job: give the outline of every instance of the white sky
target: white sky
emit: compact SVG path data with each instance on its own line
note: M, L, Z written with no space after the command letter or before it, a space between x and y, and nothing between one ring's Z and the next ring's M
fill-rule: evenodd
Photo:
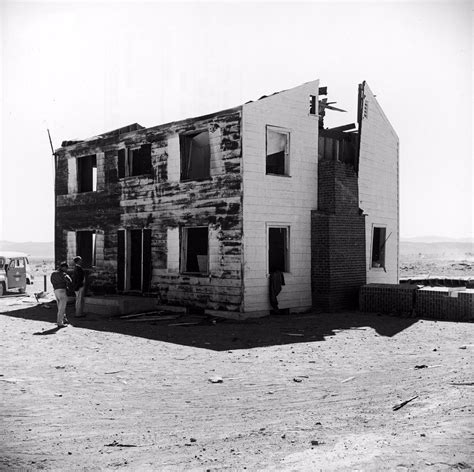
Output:
M470 2L448 1L348 2L268 3L230 2L212 3L110 2L100 3L42 2L24 3L9 1L1 3L1 81L0 240L27 241L51 241L54 237L53 164L46 130L49 126L56 149L66 139L85 138L135 122L147 127L225 109L318 78L328 87L329 97L350 113L333 113L326 125L356 122L357 84L366 79L400 137L400 204L402 237L432 235L451 237L473 237L472 92L472 19Z

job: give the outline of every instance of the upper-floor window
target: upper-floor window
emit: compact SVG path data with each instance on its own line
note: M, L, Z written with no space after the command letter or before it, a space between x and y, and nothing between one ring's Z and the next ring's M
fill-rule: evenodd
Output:
M94 154L92 155L84 156L77 158L77 174L78 192L88 192L97 190L97 164L96 155Z
M371 264L371 268L385 268L385 247L387 239L386 236L386 227L373 227L372 251Z
M151 155L151 144L144 144L140 146L119 149L118 154L118 173L119 178L149 174L152 172Z
M266 130L266 174L283 175L289 175L289 162L290 154L289 156L290 144L290 131L278 127L267 125Z
M198 180L205 179L210 177L210 154L209 131L205 130L192 133L180 134L180 141L181 175L181 180Z
M316 95L310 95L309 112L310 115L317 115L317 99Z

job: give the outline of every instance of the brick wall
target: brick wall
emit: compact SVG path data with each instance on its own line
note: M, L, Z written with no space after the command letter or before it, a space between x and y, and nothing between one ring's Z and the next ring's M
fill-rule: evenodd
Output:
M466 321L474 319L474 289L461 290L457 288L441 287L426 287L419 289L418 285L406 284L369 284L362 287L360 291L360 310L366 312L423 317L456 321Z
M312 268L312 283L313 305L317 308L327 311L332 311L357 306L359 288L366 283L365 256L365 218L359 215L358 202L358 189L357 176L353 167L336 160L319 160L318 175L318 209L312 212L311 226Z

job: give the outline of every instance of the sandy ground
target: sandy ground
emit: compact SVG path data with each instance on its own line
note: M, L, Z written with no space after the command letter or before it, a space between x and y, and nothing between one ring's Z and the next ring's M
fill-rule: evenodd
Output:
M9 297L0 300L0 385L1 393L0 470L207 470L292 470L474 470L473 409L474 374L472 370L474 324L470 323L441 322L352 313L281 316L245 322L224 322L171 326L178 323L200 321L196 317L140 322L108 319L91 315L75 320L69 307L71 327L54 330L55 310L39 307L21 298ZM393 406L416 396L411 402L394 412Z

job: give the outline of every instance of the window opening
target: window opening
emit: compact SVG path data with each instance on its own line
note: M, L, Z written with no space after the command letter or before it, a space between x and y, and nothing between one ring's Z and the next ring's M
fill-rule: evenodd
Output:
M182 229L182 272L186 272L206 274L208 273L208 227L186 227Z
M373 230L372 253L371 268L385 268L385 257L386 233L386 228L382 227L374 227Z
M181 180L198 180L210 177L210 152L209 133L207 130L192 134L184 134L180 135L181 172Z
M279 129L271 126L267 126L266 133L266 174L288 175L289 159L289 145L290 135L289 131Z
M284 272L289 272L289 229L288 227L270 227L268 230L268 266L269 274L277 270Z
M317 113L316 109L318 108L316 107L317 103L316 96L314 95L310 95L310 103L309 114L312 115L316 115Z
M96 265L96 233L93 231L78 231L76 234L76 251L78 256L79 254L82 258L84 267L91 267Z
M80 193L84 192L97 191L97 167L96 154L81 157L77 159L78 179L78 192Z
M151 157L151 144L148 143L135 148L123 148L118 150L118 162L119 178L149 174L152 172Z

